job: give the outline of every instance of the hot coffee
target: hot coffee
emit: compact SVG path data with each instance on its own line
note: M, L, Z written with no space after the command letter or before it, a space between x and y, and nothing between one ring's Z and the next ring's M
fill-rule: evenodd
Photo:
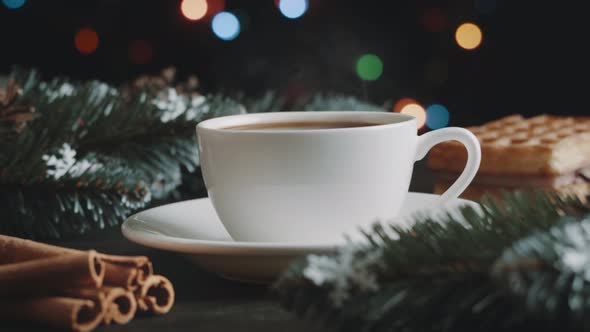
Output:
M364 127L380 125L379 123L374 123L355 121L324 121L320 122L302 121L288 121L286 122L267 122L248 124L226 127L223 129L240 130L274 130L278 129L283 130L301 130L324 129L353 128L358 127Z

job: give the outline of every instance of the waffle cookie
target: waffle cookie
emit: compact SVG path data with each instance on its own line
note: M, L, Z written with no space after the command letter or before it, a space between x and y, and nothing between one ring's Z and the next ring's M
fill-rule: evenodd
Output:
M537 188L566 193L572 193L584 198L590 194L590 117L563 117L544 115L524 119L521 115L512 115L501 119L487 123L481 126L466 128L475 134L480 142L482 150L482 160L478 174L470 186L461 197L478 200L486 192L497 193L506 190ZM465 166L467 155L465 149L460 143L452 141L439 144L432 149L428 158L428 165L435 173L435 192L442 193L453 183Z

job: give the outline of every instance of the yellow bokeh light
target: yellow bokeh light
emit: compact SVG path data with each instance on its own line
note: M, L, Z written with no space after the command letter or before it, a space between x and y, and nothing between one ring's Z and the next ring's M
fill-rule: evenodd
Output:
M396 102L393 108L393 112L400 113L403 108L409 104L417 104L417 101L411 98L409 98L405 97L407 98L402 98Z
M183 14L187 19L192 20L198 20L202 18L206 15L208 9L208 5L206 0L183 0L181 4L181 10Z
M417 120L417 124L418 128L422 128L424 125L426 121L426 113L424 109L421 105L413 103L405 105L401 110L400 113L409 115L414 116Z
M475 49L481 44L482 40L482 31L478 26L473 23L462 23L457 29L455 33L455 38L458 45L463 48L469 50Z

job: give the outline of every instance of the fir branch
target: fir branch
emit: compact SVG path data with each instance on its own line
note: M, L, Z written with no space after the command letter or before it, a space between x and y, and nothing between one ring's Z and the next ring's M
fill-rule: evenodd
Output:
M82 160L74 160L72 155L62 156L45 156L46 161L50 167L46 178L40 179L35 183L27 185L15 184L5 184L0 187L0 211L3 211L4 220L0 224L0 233L32 238L56 238L82 234L94 230L116 225L131 212L144 206L150 199L150 192L136 172L124 167L115 161L103 164L98 161L94 155Z
M9 219L0 226L3 232L24 236L53 237L72 234L116 224L135 209L145 206L153 195L157 198L165 197L180 184L182 172L192 172L199 166L195 130L197 123L207 118L244 112L240 104L221 95L201 96L192 91L190 85L177 90L168 86L147 85L133 91L115 88L101 82L93 81L78 83L60 77L47 82L41 81L35 71L24 71L16 69L10 78L22 87L22 92L10 105L14 107L26 107L34 105L39 116L17 135L1 135L0 146L0 187L3 197L21 197L20 202L8 198L0 204L0 211L9 210L13 203L20 207L9 214ZM64 210L63 206L78 206L84 200L90 201L88 209ZM98 216L91 208L102 207ZM79 171L80 164L87 166L83 173ZM91 168L100 164L99 172ZM65 152L72 154L69 162Z
M87 151L93 151L109 158L115 158L126 161L127 166L142 172L144 177L150 184L154 198L162 198L180 184L181 172L194 172L199 163L195 131L196 124L201 121L213 117L242 113L244 108L232 100L220 95L202 96L195 97L190 100L184 97L173 94L162 100L153 100L147 106L140 101L147 95L141 95L129 104L142 106L128 106L127 108L140 111L113 111L117 118L104 117L104 124L98 123L91 126L96 132L91 132L79 141L79 148L82 152ZM103 128L110 123L122 123L121 127L113 126L105 132L98 132L96 128ZM150 111L152 115L147 116Z
M131 141L119 145L114 149L104 149L100 151L101 155L100 159L115 159L125 163L125 167L136 170L141 173L140 178L149 181L150 189L154 198L163 198L172 190L176 188L181 182L181 171L185 171L189 173L194 172L198 164L198 152L196 146L196 141L194 137L179 137L163 136L156 139L154 143L148 144L139 142Z
M40 239L69 237L84 234L90 231L118 225L120 221L141 205L128 206L120 203L126 199L125 195L112 191L107 191L99 187L88 187L62 186L58 187L38 185L34 187L3 187L0 191L0 208L3 212L3 221L0 225L0 233L28 238L40 238Z
M582 330L589 325L590 304L587 302L590 297L590 215L586 215L581 221L573 217L563 217L560 223L546 232L538 232L516 242L506 250L494 266L493 273L494 277L507 287L509 291L521 300L521 305L526 308L528 314L536 319L543 319L554 323L556 328L574 330Z
M82 156L91 152L99 154L103 152L108 156L127 153L126 148L137 151L139 145L151 150L154 142L163 150L177 150L186 145L187 139L195 139L195 125L206 118L245 112L237 102L220 95L204 96L187 96L177 94L173 88L164 88L155 99L151 97L154 92L146 88L131 95L124 95L116 89L100 82L92 81L79 84L60 78L47 82L38 81L37 74L33 71L26 73L18 72L14 75L24 82L23 94L17 103L25 105L37 105L41 118L37 121L33 121L31 128L18 137L18 140L2 146L3 156L10 156L11 161L4 177L12 172L9 166L26 164L30 160L37 161L40 154L66 143L70 145ZM196 158L191 158L191 168L198 166ZM170 163L179 156L168 154ZM175 144L163 144L173 142L177 138L183 142ZM187 164L188 159L184 158L178 165ZM14 170L23 174L21 168Z
M529 299L533 291L539 291L539 282L545 281L545 294L560 281L566 280L571 271L555 266L555 255L546 256L543 264L513 265L520 268L506 268L507 264L521 261L508 259L510 255L504 252L509 248L519 248L519 257L539 259L525 253L543 251L539 242L528 242L527 251L516 241L535 234L555 234L554 226L558 225L564 211L588 212L587 208L574 198L564 198L553 194L535 193L516 193L506 196L502 203L489 198L480 210L464 207L461 218L450 215L440 221L423 216L410 228L375 226L367 235L368 244L344 246L335 256L310 256L292 266L274 286L287 308L303 316L311 316L343 331L452 331L466 329L482 331L509 330L546 326L550 323L560 324L565 316L559 316L561 320L550 320L551 315L535 316L528 307L521 305L519 298ZM514 279L505 276L519 272L520 278L529 282L522 293L515 292L508 287L499 286L498 279ZM554 273L537 279L526 273ZM547 296L537 303L550 305L552 298ZM496 263L499 257L504 257L504 265ZM547 271L538 266L552 266ZM543 242L548 246L556 241ZM491 270L504 272L499 275ZM572 230L561 233L573 234ZM549 310L562 310L557 307Z

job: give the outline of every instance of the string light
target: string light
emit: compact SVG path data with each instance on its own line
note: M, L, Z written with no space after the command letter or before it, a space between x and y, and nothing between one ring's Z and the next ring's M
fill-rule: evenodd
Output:
M478 26L473 23L462 23L457 29L455 33L455 38L458 45L463 48L467 50L472 50L476 48L481 44L482 40L482 34L481 30Z
M308 0L279 0L279 9L282 14L286 17L290 19L295 19L300 17L307 11L308 7Z
M426 109L426 124L429 128L433 129L437 129L442 128L448 126L449 120L449 113L446 107L440 104L431 104Z
M357 74L362 80L369 81L373 81L378 79L381 75L383 71L383 64L380 58L373 54L366 54L361 56L358 60L356 64L356 70Z
M208 5L206 0L183 0L181 4L181 12L187 19L195 21L200 19L204 17L207 13Z
M99 41L98 35L94 29L88 28L81 28L75 35L75 46L80 53L85 54L90 54L96 51Z
M2 0L3 5L9 9L17 9L21 7L25 4L26 0Z
M153 48L150 42L145 40L137 40L132 42L129 48L129 56L131 63L139 65L144 64L151 62L154 53Z
M219 13L215 15L212 21L212 29L215 35L221 39L227 41L235 39L239 35L240 31L240 25L239 21L235 15L229 12L223 12Z
M423 107L420 105L416 103L411 103L406 105L401 109L400 113L409 115L414 116L417 120L417 127L421 129L424 125L426 121L426 113Z

